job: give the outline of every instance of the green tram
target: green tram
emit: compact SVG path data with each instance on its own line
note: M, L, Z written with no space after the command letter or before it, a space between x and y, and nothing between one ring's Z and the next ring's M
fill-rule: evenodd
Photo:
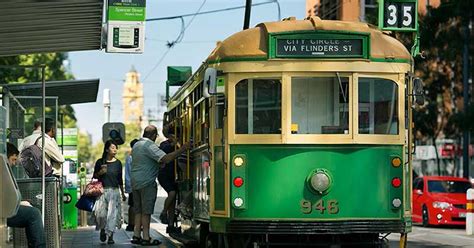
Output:
M188 208L187 215L181 211L183 235L174 235L181 240L198 242L205 247L256 247L262 245L317 246L359 244L363 247L383 247L387 245L385 237L391 233L400 233L400 247L405 247L407 234L411 229L411 142L411 113L413 85L419 86L412 73L412 57L405 47L394 38L364 23L320 20L317 16L304 20L286 19L279 22L262 23L253 28L241 31L220 42L198 70L187 79L169 100L165 121L174 127L183 142L192 140L194 148L184 157L176 162L179 186L178 209ZM167 87L180 83L172 78L167 81Z

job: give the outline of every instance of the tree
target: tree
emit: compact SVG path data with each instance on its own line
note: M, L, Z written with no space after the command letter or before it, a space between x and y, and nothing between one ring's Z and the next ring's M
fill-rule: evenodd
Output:
M68 55L64 53L46 53L44 54L33 54L4 57L0 57L0 65L10 66L45 65L45 81L64 80L70 80L74 78L72 74L68 71L64 65ZM1 83L18 83L41 82L41 70L36 68L0 68L0 78L3 82ZM76 119L74 109L69 105L59 106L58 113L63 115L63 127L76 127ZM33 107L26 110L25 123L25 127L29 130L33 125L34 120L38 118L41 114L41 107ZM46 108L46 115L53 115L54 113L52 108ZM61 123L57 126L61 128Z
M45 81L58 80L69 80L74 78L72 74L68 72L64 64L67 59L67 53L47 53L43 54L33 54L4 57L0 57L0 65L13 66L40 65L45 64ZM41 82L41 70L33 68L9 68L7 69L0 69L0 78L5 83L18 83L37 82Z
M420 17L420 25L421 47L424 52L424 58L418 57L415 63L415 68L416 74L424 80L427 104L422 108L414 112L415 127L417 139L423 141L431 140L436 150L436 140L442 135L448 138L460 139L461 131L464 127L461 123L473 120L464 118L470 116L459 114L464 110L462 93L463 89L462 66L463 66L462 55L464 40L462 33L462 29L463 21L469 20L472 14L471 11L474 6L473 1L451 0L449 1L443 1L439 7L434 9L429 8L426 16ZM439 169L439 158L437 158L438 162L438 171Z
M91 149L92 145L89 133L85 133L80 131L78 133L78 142L77 146L78 154L78 160L80 163L84 163L88 162L92 163L92 154Z

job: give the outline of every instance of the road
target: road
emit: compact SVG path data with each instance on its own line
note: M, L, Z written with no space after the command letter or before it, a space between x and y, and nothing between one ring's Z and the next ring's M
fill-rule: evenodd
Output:
M439 247L448 248L474 248L474 236L467 236L464 228L456 227L434 227L426 228L419 226L414 226L412 232L408 236L408 247L411 248ZM388 238L390 241L390 247L398 247L398 240L400 235L396 234L391 234Z
M474 236L466 236L464 228L456 227L434 227L426 228L419 226L414 226L412 231L408 236L408 248L431 248L435 247L446 248L474 248ZM152 217L152 228L159 232L166 241L165 244L159 247L182 247L177 241L170 238L165 231L166 226L160 223L159 222L159 215L161 212L166 193L160 192L161 188L160 187L158 194L158 198L156 202L155 211ZM387 237L391 248L398 247L399 234L392 234Z

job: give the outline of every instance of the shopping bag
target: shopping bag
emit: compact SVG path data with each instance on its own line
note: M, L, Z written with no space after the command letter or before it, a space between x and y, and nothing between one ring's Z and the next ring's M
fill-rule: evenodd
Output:
M95 204L96 198L94 197L90 197L83 194L80 198L75 205L78 209L90 212L92 212L93 208Z
M86 185L84 193L85 196L92 197L96 198L101 196L102 195L104 190L103 187L102 183L99 181L92 181Z

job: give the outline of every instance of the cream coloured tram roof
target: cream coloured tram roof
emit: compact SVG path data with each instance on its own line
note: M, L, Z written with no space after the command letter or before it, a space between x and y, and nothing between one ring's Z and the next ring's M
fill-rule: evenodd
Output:
M359 22L353 22L322 20L318 17L311 17L310 19L304 20L294 20L294 17L287 20L276 22L259 23L256 27L238 32L219 43L207 59L208 62L226 59L233 59L257 57L266 57L268 53L268 34L292 31L300 31L323 30L370 33L370 58L383 59L400 59L409 60L411 55L402 43L377 29L369 26L368 24Z

